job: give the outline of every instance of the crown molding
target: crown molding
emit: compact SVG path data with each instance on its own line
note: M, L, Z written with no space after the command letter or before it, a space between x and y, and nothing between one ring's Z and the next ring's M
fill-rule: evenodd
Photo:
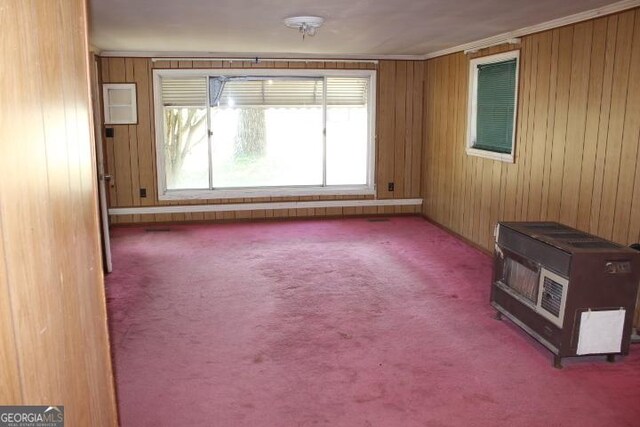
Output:
M89 44L88 47L89 52L95 55L100 56L101 54L101 50L95 46L91 44Z
M544 31L592 19L630 9L640 6L640 0L624 0L587 11L578 13L531 26L500 34L479 40L434 52L423 55L423 59L429 59L463 51L473 51L505 43L512 39L516 39L525 36Z
M137 51L101 51L99 56L108 57L138 57L182 59L208 59L213 60L218 59L231 60L285 61L289 60L328 61L402 60L415 61L430 59L454 53L465 51L473 51L509 42L510 40L540 32L620 12L640 6L640 0L623 0L608 5L530 26L437 51L424 54L412 55L326 54L276 53L240 53L218 52L183 52L175 51L171 52Z
M103 51L100 56L107 57L146 57L158 59L174 60L179 59L190 60L195 59L206 60L249 61L285 61L293 60L300 61L355 61L396 60L423 60L425 55L375 55L353 54L311 54L289 53L240 53L218 52L186 52L174 51L168 52L146 51Z

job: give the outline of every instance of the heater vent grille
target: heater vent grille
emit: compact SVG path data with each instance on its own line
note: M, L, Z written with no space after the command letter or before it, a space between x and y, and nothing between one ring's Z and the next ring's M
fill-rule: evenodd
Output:
M562 304L563 290L563 285L555 281L549 277L544 277L541 302L541 307L550 313L557 317L559 317Z
M505 284L534 304L536 303L538 296L538 272L534 271L519 263L511 258L506 258L505 261L504 279Z

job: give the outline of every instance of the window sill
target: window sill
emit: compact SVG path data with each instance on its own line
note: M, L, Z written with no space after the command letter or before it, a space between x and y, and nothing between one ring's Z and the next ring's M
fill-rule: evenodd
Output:
M278 197L326 196L354 195L367 196L376 194L375 187L371 186L362 185L360 186L343 186L321 187L282 187L260 188L230 189L204 190L167 190L157 198L162 201L167 200L197 200L220 199L251 198Z
M514 163L514 158L513 154L501 153L467 147L466 151L467 155L480 157L505 162Z

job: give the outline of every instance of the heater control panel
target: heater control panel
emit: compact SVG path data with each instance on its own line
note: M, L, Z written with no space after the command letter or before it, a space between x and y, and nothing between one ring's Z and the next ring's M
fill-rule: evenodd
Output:
M610 274L627 274L631 273L631 261L609 261L605 263L606 272Z

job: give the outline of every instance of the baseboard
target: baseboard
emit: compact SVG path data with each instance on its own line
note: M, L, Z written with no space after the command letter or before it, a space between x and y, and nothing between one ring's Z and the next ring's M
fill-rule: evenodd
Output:
M424 217L419 213L377 213L375 214L343 214L339 216L300 216L278 217L240 218L212 219L191 220L169 221L145 222L118 223L109 225L111 229L118 228L153 227L208 224L256 223L282 222L295 221L328 221L348 219L384 218L403 217Z
M446 232L454 236L458 239L463 241L467 244L484 253L489 256L493 256L493 252L478 244L472 241L458 233L443 225L434 220L425 214L421 214L423 218L432 224Z
M176 205L154 206L124 207L108 208L109 215L132 215L155 214L188 213L253 211L264 210L297 209L336 208L365 207L406 206L420 206L423 202L421 198L416 198L412 199L369 199L347 200L307 201L273 202L257 203L208 204L202 205Z

